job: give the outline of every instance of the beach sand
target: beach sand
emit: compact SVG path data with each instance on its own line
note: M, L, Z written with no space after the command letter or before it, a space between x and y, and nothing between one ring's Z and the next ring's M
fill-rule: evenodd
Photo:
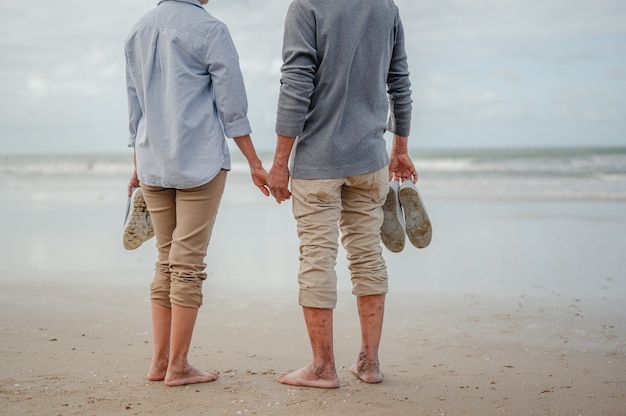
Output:
M502 300L484 299L478 296L444 296L433 294L397 294L389 296L381 358L385 379L381 385L368 385L357 380L347 369L355 361L359 340L353 303L346 292L335 313L336 353L341 386L337 391L285 386L274 381L279 373L301 367L310 357L299 308L287 297L269 300L252 294L219 293L201 309L190 358L196 366L220 372L220 378L212 383L173 388L145 380L151 353L149 310L144 288L137 285L94 285L90 283L35 283L2 285L2 365L2 415L146 415L150 414L219 415L260 414L272 415L355 414L383 415L624 415L626 394L626 356L623 346L624 313L617 317L606 312L620 310L618 302L603 301L595 304L581 300L548 305L528 298Z
M344 260L338 260L340 301L335 312L335 351L341 387L331 391L282 385L275 380L280 373L300 368L310 360L310 349L296 296L297 241L289 204L277 206L235 180L226 191L207 258L209 273L189 359L198 368L219 371L219 379L211 383L172 388L146 380L152 349L148 292L154 253L153 240L132 253L122 250L120 238L125 196L117 190L2 190L1 243L4 266L0 274L0 415L249 415L559 415L626 415L626 263L623 258L626 201L551 201L471 198L422 188L434 226L433 243L423 251L408 246L401 254L385 253L391 277L380 356L384 382L371 386L356 379L347 369L355 362L360 342L354 296L350 294Z

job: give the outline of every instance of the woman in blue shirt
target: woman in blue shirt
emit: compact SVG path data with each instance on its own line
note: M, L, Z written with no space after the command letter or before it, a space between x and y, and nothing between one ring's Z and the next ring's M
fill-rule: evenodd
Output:
M156 7L141 17L133 27L125 42L125 47L130 138L128 144L135 149L135 168L128 186L129 197L134 187L140 186L153 225L158 252L154 278L151 287L154 353L148 377L152 381L163 380L167 387L212 381L217 378L217 373L196 369L188 363L187 357L198 310L202 303L202 284L206 277L204 260L230 164L230 156L225 136L232 138L247 159L254 184L267 196L266 173L250 138L251 129L247 114L247 99L237 53L226 26L203 9L208 0L161 0Z

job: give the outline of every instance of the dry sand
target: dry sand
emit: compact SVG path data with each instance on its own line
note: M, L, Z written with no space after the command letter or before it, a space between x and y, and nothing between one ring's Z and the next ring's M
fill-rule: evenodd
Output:
M13 415L254 415L542 415L626 415L626 314L617 299L533 299L525 296L497 299L472 294L390 293L380 357L385 378L381 385L368 385L356 379L347 369L354 362L360 341L353 296L342 292L335 316L336 355L341 387L335 390L289 387L276 382L277 374L302 367L311 355L295 293L237 293L205 286L205 303L200 313L192 346L191 362L198 367L219 372L219 379L211 383L171 388L145 379L152 353L147 288L128 275L129 284L107 283L107 273L40 278L35 271L22 277L22 282L0 282L0 328L2 332L0 374L0 414Z

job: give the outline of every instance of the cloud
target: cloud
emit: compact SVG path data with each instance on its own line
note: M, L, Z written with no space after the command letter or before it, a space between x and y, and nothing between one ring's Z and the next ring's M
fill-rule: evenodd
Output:
M599 90L582 86L570 86L557 91L555 101L567 104L553 110L559 118L572 122L583 121L589 123L603 123L607 122L612 123L622 121L626 119L626 99L619 95L608 94Z
M524 143L528 136L537 142L550 144L592 140L614 143L626 129L626 103L622 96L626 86L626 1L622 0L396 0L405 26L415 102L415 131L437 145L467 144L466 132L471 131L476 143ZM95 149L125 150L126 124L123 41L132 23L143 13L156 5L157 0L108 0L102 3L72 0L41 1L29 2L0 2L0 133L4 151L25 149L31 147L91 151ZM250 114L257 137L272 137L278 84L283 23L288 3L284 0L266 0L262 5L256 0L213 0L206 8L227 24L238 48L250 98ZM568 129L564 139L545 130L547 125L558 125ZM273 148L273 140L268 140L268 147Z
M592 5L588 0L559 0L543 1L521 0L435 0L415 2L411 0L396 0L407 29L425 36L424 40L441 42L462 40L471 41L495 39L502 41L520 41L578 39L596 36L615 35L624 35L626 31L624 20L626 16L626 3L621 0L595 0Z
M493 77L504 82L518 84L523 81L523 77L518 69L510 68L495 68L493 72Z

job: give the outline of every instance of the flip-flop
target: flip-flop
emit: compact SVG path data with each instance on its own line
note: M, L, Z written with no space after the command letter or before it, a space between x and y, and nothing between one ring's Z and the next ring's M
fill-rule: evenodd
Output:
M430 244L432 237L432 228L431 223L422 198L417 188L413 182L409 180L404 180L401 185L399 192L399 197L400 203L404 212L406 232L410 242L417 248L425 248Z
M389 190L386 200L383 205L384 220L381 230L381 239L386 248L395 253L400 252L404 249L405 243L405 235L404 220L400 204L398 192L400 186L398 181L391 181L389 184Z
M124 224L123 233L123 247L128 250L133 250L139 247L146 241L154 236L154 231L148 210L140 187L136 187L131 191L131 195L128 199Z

